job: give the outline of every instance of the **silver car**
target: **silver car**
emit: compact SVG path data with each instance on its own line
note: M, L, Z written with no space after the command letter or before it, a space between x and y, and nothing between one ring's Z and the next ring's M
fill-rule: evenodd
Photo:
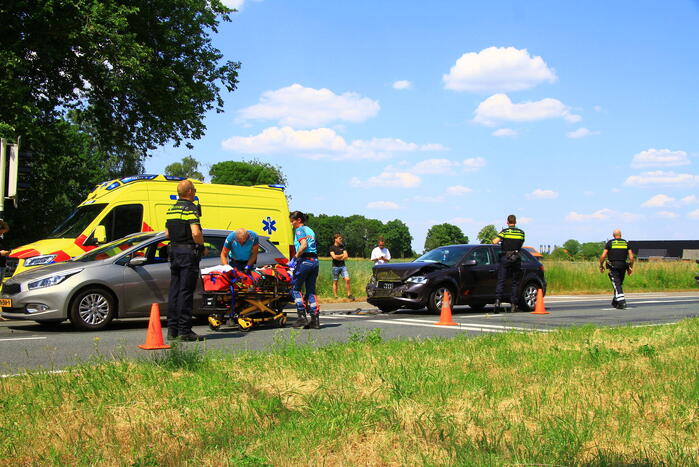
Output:
M3 317L12 319L33 320L43 324L58 323L69 319L75 327L81 330L99 330L104 328L115 318L148 317L152 303L159 303L161 315L167 312L170 271L168 260L168 241L163 232L140 232L123 238L100 247L68 261L30 269L10 278L3 284L0 302ZM208 249L207 255L201 260L200 267L204 268L220 264L220 253L228 231L204 229L204 239ZM260 248L256 265L274 264L276 259L284 257L268 238L260 236ZM202 286L200 281L194 297L194 314L201 314Z

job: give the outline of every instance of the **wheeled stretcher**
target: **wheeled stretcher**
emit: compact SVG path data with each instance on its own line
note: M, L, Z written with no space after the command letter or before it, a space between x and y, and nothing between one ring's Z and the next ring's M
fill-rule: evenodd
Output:
M290 290L291 275L288 266L281 264L277 264L256 269L247 274L226 266L202 270L202 278L204 287L203 300L203 310L207 312L209 325L212 330L217 331L224 325L235 327L244 332L250 331L253 327L265 324L283 327L288 320L284 309L285 305L291 301Z

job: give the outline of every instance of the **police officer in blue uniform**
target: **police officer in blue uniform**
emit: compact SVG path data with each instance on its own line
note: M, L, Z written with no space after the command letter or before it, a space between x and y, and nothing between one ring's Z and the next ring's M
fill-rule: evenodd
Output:
M253 231L241 228L228 235L224 243L220 256L221 264L228 264L242 272L247 273L255 267L259 250L259 236Z
M520 251L523 245L525 239L525 235L524 231L516 227L516 215L509 215L507 219L507 228L502 230L492 241L493 244L500 244L502 248L502 253L499 264L496 288L496 299L494 312L499 314L501 306L501 301L505 300L503 293L506 280L511 278L511 284L510 311L515 313L518 309L519 299L518 295L519 291L519 285L522 275Z
M634 256L626 240L621 237L621 231L617 228L613 233L613 239L607 242L600 258L600 272L605 272L605 266L608 271L608 275L612 284L614 292L614 296L611 304L614 308L623 309L627 307L623 288L623 284L627 270L630 276L633 272ZM629 261L627 264L627 257Z
M289 265L293 270L291 294L296 305L298 317L293 326L294 328L319 329L319 309L316 296L316 282L319 270L319 266L316 242L316 235L312 229L304 225L307 219L306 215L297 210L290 214L290 221L294 230L294 243L296 251L294 257L290 260ZM310 322L307 318L306 308L301 290L304 285L311 317Z
M205 251L203 233L201 227L199 209L193 202L195 198L196 189L190 180L183 180L178 183L177 190L180 199L166 212L166 236L170 239L169 254L171 277L169 293L168 314L168 339L178 338L184 341L198 341L201 337L192 331L193 297L200 274L199 267L200 258Z

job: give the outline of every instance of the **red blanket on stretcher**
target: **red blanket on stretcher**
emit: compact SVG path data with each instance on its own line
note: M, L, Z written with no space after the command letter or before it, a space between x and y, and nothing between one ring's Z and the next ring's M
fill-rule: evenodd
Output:
M244 289L255 286L264 277L273 277L274 279L284 283L289 283L291 279L289 268L284 265L278 264L263 267L258 271L254 270L247 273L242 272L235 269L225 272L212 272L202 275L204 290L207 292L214 292L229 291L231 286L235 289Z

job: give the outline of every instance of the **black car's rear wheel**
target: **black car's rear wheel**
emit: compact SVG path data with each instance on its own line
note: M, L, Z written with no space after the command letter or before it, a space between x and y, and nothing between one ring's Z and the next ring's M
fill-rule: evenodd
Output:
M536 305L536 299L538 288L538 284L532 282L528 282L522 290L520 301L521 307L524 311L530 311L534 309Z
M428 298L427 307L429 311L435 314L441 313L442 303L445 291L449 293L451 303L451 307L453 310L454 299L455 295L453 290L449 286L445 285L439 285L430 293Z

